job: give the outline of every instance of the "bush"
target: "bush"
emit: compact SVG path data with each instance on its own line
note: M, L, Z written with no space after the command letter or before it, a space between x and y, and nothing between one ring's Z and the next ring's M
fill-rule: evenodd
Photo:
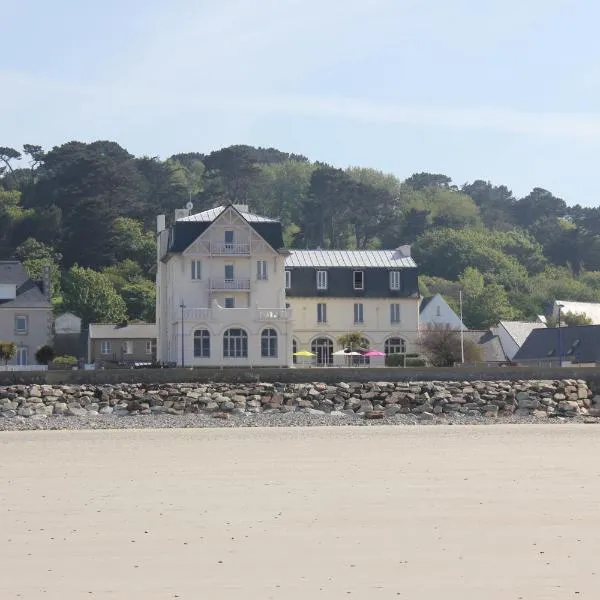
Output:
M15 356L17 351L17 347L14 342L10 342L0 341L0 359L5 361L5 364Z
M48 345L41 346L36 352L35 356L37 363L42 365L46 365L53 360L54 356L54 351L52 347Z
M66 355L56 357L53 361L53 365L59 367L72 367L77 365L77 360L74 356Z
M406 363L406 367L425 367L426 365L426 360L421 358L409 358L407 357Z
M386 356L385 362L386 366L393 367L404 366L405 354L390 354Z

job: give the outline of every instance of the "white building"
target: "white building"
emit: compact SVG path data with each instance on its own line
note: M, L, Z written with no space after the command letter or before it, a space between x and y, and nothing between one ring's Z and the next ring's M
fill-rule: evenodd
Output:
M304 349L315 355L306 362L329 365L334 363L333 354L339 347L337 338L350 332L361 332L366 348L387 354L418 351L419 305L417 270L408 246L392 250L347 251L323 250L283 250L282 228L280 222L249 213L246 206L228 205L189 216L189 211L177 211L175 224L167 230L164 216L158 216L157 326L157 360L193 366L291 366L294 362L293 353Z
M552 310L552 315L556 320L558 317L558 310L560 305L562 317L570 312L575 315L584 315L591 319L591 325L600 325L600 303L579 302L560 300L556 300L553 305Z
M410 255L410 247L406 246L395 250L292 250L286 261L286 294L294 315L292 347L294 351L305 350L313 353L317 364L334 364L333 353L340 347L336 339L350 332L360 332L364 339L363 346L386 354L416 352L419 323L419 296L416 264Z
M438 293L433 296L422 298L420 306L420 327L425 330L428 326L439 325L447 325L456 329L466 329L460 318L448 304L441 294Z
M193 366L288 366L291 362L291 311L286 308L284 263L287 252L283 250L282 228L279 222L249 213L247 207L228 205L189 216L189 210L177 210L175 224L167 230L164 216L158 216L157 322L157 360Z

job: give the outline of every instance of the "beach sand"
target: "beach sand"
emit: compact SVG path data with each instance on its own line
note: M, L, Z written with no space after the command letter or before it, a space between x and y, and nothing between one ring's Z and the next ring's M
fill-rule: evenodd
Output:
M75 600L104 598L134 600L173 599L363 599L526 600L600 597L600 428L582 425L410 427L82 431L5 432L0 437L0 598Z

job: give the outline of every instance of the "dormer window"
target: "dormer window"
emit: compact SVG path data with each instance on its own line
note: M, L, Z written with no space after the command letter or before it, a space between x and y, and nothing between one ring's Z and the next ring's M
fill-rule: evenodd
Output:
M400 271L390 271L389 274L390 290L400 290L401 286Z
M353 286L354 290L363 290L364 288L364 272L362 271L354 271L353 274Z
M320 270L316 272L316 280L317 290L327 290L328 286L328 275L327 271Z

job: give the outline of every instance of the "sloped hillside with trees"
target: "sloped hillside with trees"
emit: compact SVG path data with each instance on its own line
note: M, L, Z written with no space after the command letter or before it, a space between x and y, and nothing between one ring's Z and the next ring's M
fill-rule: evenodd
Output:
M92 143L70 142L47 151L39 146L27 144L21 149L0 147L0 258L20 258L34 278L40 278L43 265L51 263L54 301L58 309L69 309L81 315L86 322L154 318L154 226L156 214L171 214L191 199L197 212L227 202L249 204L252 211L282 220L287 247L356 248L396 247L409 242L420 267L422 294L442 293L451 305L456 306L459 288L463 290L466 325L483 328L502 319L530 319L545 311L554 298L600 302L600 209L572 206L543 188L534 188L526 197L516 198L508 187L479 180L458 186L445 174L418 173L403 181L390 174L363 167L341 169L277 150L238 145L208 153L181 153L162 160L155 157L136 157L113 141L97 141Z

